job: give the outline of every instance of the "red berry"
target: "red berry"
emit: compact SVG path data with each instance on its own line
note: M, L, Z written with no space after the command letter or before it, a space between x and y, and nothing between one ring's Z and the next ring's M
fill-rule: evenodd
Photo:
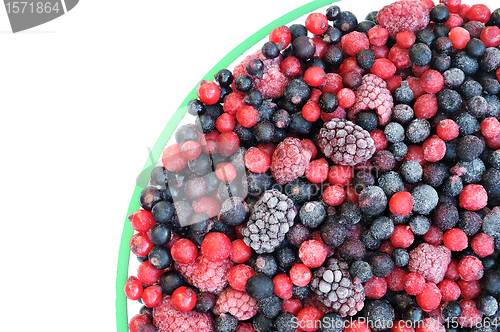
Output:
M431 226L428 232L423 235L423 237L424 241L435 246L440 245L443 239L443 231L434 226Z
M212 218L218 215L220 211L220 206L219 204L214 198L205 196L206 197L202 197L199 201L193 202L193 208L194 212L202 212L206 214L211 218Z
M133 276L130 276L127 280L124 287L124 291L127 298L134 301L142 297L143 287L139 279Z
M146 307L151 308L153 308L159 304L162 298L162 290L161 286L157 285L153 285L148 287L143 291L143 292L141 297L142 301Z
M489 26L484 28L481 32L480 36L480 40L484 43L486 47L496 47L500 45L500 28L496 26Z
M370 43L368 37L363 33L357 31L353 31L341 37L341 48L350 56L355 57L357 53L363 49L369 49Z
M368 325L366 321L366 319L360 319L356 320L352 320L352 319L347 321L344 327L344 332L371 332L371 330Z
M229 238L225 234L216 232L209 232L205 237L201 245L201 252L204 257L213 262L219 262L224 260L228 258L231 252L231 242Z
M416 295L417 302L422 309L427 312L437 308L439 305L442 297L439 288L433 283L427 282L424 286L423 290L420 294Z
M306 27L308 31L315 35L320 35L324 33L325 33L328 28L329 24L327 17L323 14L319 13L312 13L310 14L309 14L305 21L305 27Z
M357 64L356 59L355 57L349 57L343 61L339 68L339 76L343 76L349 72L354 71L358 72L359 74L363 74L364 70L360 68ZM325 92L324 90L321 91ZM342 82L342 77L341 80ZM336 93L338 92L333 92Z
M458 13L463 20L465 20L466 17L468 12L470 9L471 8L470 5L465 4L461 4L459 9L458 12Z
M445 246L449 249L453 251L460 251L466 249L468 245L468 240L467 236L462 230L457 228L454 228L447 231L446 232L443 237L443 242Z
M327 255L327 251L324 244L322 242L315 240L311 240L301 243L298 254L301 260L307 267L312 268L316 268L322 265L325 260Z
M271 32L269 36L269 40L272 42L276 43L280 49L284 49L290 44L291 40L291 34L288 27L286 26L282 26L280 27L274 28Z
M385 46L386 43L389 37L389 33L388 30L382 27L378 26L373 26L375 27L370 28L368 32L369 41L372 45L377 46Z
M310 160L314 160L317 155L318 151L316 145L309 139L303 139L301 142L303 148L311 153L311 157Z
M402 320L398 320L393 323L393 324L390 331L393 332L415 332L415 328L407 321Z
M347 88L342 88L337 94L339 105L344 108L348 108L354 105L356 99L356 95L355 94L351 89Z
M296 316L298 313L302 308L302 303L300 299L292 298L288 299L283 301L282 310L280 311L284 312L288 312L292 313Z
M457 137L458 137L459 133L459 127L453 120L449 119L443 119L445 120L441 120L436 128L437 135L442 139L445 140L452 140Z
M214 104L219 101L220 96L221 92L219 88L214 82L206 81L201 81L197 88L196 92L199 99L204 103L210 105Z
M314 57L322 58L324 54L326 49L327 49L328 45L326 42L324 42L322 37L320 36L314 36L312 39L315 45L316 50L313 56Z
M404 49L408 49L409 48L415 43L416 37L413 31L402 31L402 32L398 32L396 35L396 42L398 46Z
M371 72L372 73L383 79L387 79L394 75L395 74L397 69L395 65L388 59L384 58L378 58L380 59L376 59L371 69L370 68Z
M500 134L490 138L485 137L485 139L486 145L492 149L499 149L500 147Z
M476 304L473 300L463 299L459 302L462 308L462 313L457 320L458 323L464 327L472 327L476 325L481 323L482 313L476 308Z
M460 276L463 280L468 281L473 281L478 280L482 278L484 272L482 263L480 259L476 257L472 256L465 256L459 261L458 270Z
M406 275L404 280L403 283L405 291L410 295L416 295L420 294L423 290L425 283L425 278L420 274L416 272L411 272Z
M172 172L181 170L187 165L187 161L184 157L179 144L175 143L166 148L162 153L162 161L163 165L167 170Z
M301 71L301 66L300 62L296 57L292 56L286 58L281 62L280 67L281 72L286 76L290 78L292 78L298 75Z
M460 9L461 4L461 0L440 0L439 3L446 5L446 6L451 13L456 12Z
M329 166L327 161L323 158L311 161L308 167L305 172L305 175L308 180L313 183L321 183L327 180L329 172Z
M395 266L393 270L390 275L385 278L387 285L388 289L392 290L393 291L403 291L404 289L404 282L405 278L408 273L402 269L398 266Z
M494 253L495 244L494 243L494 239L486 234L484 233L479 233L472 239L471 243L471 247L476 254L480 257L482 258L490 255Z
M376 129L370 132L370 137L374 140L374 144L376 148L376 151L380 151L386 149L388 145L388 142L383 131L380 129Z
M445 276L446 279L450 279L455 281L459 279L460 277L458 271L458 260L453 258L452 258L448 266Z
M479 280L470 281L466 281L462 279L458 281L458 285L460 289L461 293L462 294L460 294L463 299L473 299L478 296L481 292L482 289Z
M392 94L401 84L402 80L401 76L400 76L396 74L389 78L385 80L387 84L387 88Z
M470 39L470 35L468 31L463 28L459 26L456 26L451 29L449 33L449 38L453 41L453 45L455 49L464 49L467 43Z
M459 14L455 13L451 13L449 16L448 20L443 24L446 27L451 30L457 27L459 27L463 24L463 20L461 16Z
M289 272L289 275L291 279L293 284L297 286L302 287L306 286L308 284L312 277L311 271L310 270L306 265L298 263L293 266L292 267Z
M476 4L472 5L467 14L466 18L470 21L478 21L486 24L489 21L491 13L490 9L485 5L481 4Z
M189 264L195 261L197 256L198 252L196 245L190 240L185 238L181 238L172 245L171 250L171 254L174 261L181 264Z
M399 69L409 68L412 64L409 55L409 49L405 48L402 48L397 45L394 45L390 50L388 56L389 60ZM394 91L390 89L389 89L392 93ZM401 78L398 74L397 77Z
M307 69L304 74L304 79L307 84L311 86L315 87L319 86L324 83L326 75L324 70L320 67L316 66L312 66Z
M184 158L188 160L192 160L197 158L201 153L202 149L199 143L194 141L187 141L182 144L181 149Z
M194 291L190 288L183 286L181 286L174 291L171 297L172 304L178 309L182 311L190 311L195 307L196 303L197 297Z
M485 138L491 138L496 136L500 134L500 122L494 117L489 117L484 119L481 123L480 128L481 126L481 132Z
M337 184L341 186L347 186L352 180L354 176L354 171L353 167L349 166L339 165L334 165L330 170L328 174L328 179L330 184L335 185Z
M413 200L411 194L408 192L396 192L390 199L389 204L389 208L392 213L397 216L406 216L412 211L413 207Z
M259 114L252 105L245 105L239 109L236 113L236 118L239 123L244 127L249 128L253 126L257 123L260 118Z
M434 116L438 109L437 99L435 95L431 94L424 94L416 99L414 106L414 112L416 117L423 119L428 119Z
M215 173L217 177L220 181L228 182L233 181L236 177L237 173L234 167L231 163L227 162L221 162L223 163L219 163L216 167Z
M440 282L438 286L441 292L442 296L442 301L444 302L455 301L460 297L461 293L460 287L459 286L455 281L448 279L444 279L444 280Z
M244 158L245 165L251 172L258 173L264 173L269 169L271 162L270 156L262 150L258 148L254 147L250 147L247 151Z
M364 290L365 294L368 298L375 299L379 299L384 296L387 291L387 282L385 279L380 277L372 276L372 277L369 281L364 284Z
M245 244L245 243L242 239L238 239L234 241L233 240L232 244L230 256L229 256L232 261L236 263L243 263L250 259L252 252L252 248Z
M148 255L151 250L155 245L151 241L147 235L147 234L143 232L140 232L133 235L130 241L130 249L132 253L139 257L143 257L147 255Z
M345 200L346 194L343 188L339 185L333 185L326 188L323 193L323 199L326 204L333 206L337 206L339 205Z
M374 54L376 59L383 58L387 58L388 56L389 50L387 46L385 45L381 46L371 46L370 49Z
M302 111L302 115L306 121L312 122L316 121L320 116L321 111L317 103L310 101L309 101L303 106Z
M235 125L235 120L233 116L228 113L224 113L218 117L216 121L216 127L219 132L228 132L232 131Z
M424 92L421 88L420 85L420 79L418 78L413 76L409 76L406 80L408 83L414 95L414 100L415 100L425 93Z
M467 184L463 189L459 196L459 205L460 207L471 211L475 211L479 210L483 208L487 205L488 196L486 191L481 185L475 184Z
M444 84L444 79L442 74L436 70L427 70L421 75L420 80L420 85L422 89L423 90L428 93L438 93L442 88Z
M273 278L274 290L274 294L284 300L290 299L293 295L293 284L290 278L285 274L278 274Z
M434 135L423 142L422 146L424 155L424 159L430 162L436 162L442 159L446 152L446 144L438 135Z
M203 152L208 155L213 155L218 152L218 145L216 141L214 140L206 140L206 144L201 145Z
M131 318L128 325L129 331L130 332L139 332L140 328L145 324L151 322L150 315L146 314L137 314Z
M434 318L429 317L424 319L418 323L415 329L415 332L445 332L446 330L442 323Z
M390 238L390 241L393 246L397 248L406 248L408 247L412 244L414 240L414 236L410 228L410 226L406 225L396 225L393 233Z
M225 157L229 156L238 150L240 143L239 138L237 134L233 132L229 132L227 133L221 133L217 138L218 147L219 151L220 154Z
M297 324L300 329L304 331L309 332L315 331L318 329L318 325L319 319L323 316L323 312L319 309L315 307L311 306L307 306L300 310L297 316Z
M334 93L335 94L342 88L343 88L342 78L343 77L338 74L334 73L327 73L326 76L325 82L323 86L319 88L323 93L328 92Z
M261 150L266 153L269 157L273 155L274 151L276 148L276 147L273 143L263 144L261 143L257 145L257 148Z
M128 219L130 220L132 228L136 231L141 232L145 232L151 229L156 223L152 216L151 212L150 212L143 210L138 210L129 215Z
M229 114L233 116L235 115L238 109L245 105L243 101L245 94L237 91L231 93L224 98L224 102L223 107L224 112ZM211 138L213 139L216 140L216 136L215 138ZM207 139L207 135L205 135Z
M239 264L230 268L227 273L227 277L229 285L234 289L240 291L244 292L245 290L247 280L251 277L256 274L253 268L245 264Z

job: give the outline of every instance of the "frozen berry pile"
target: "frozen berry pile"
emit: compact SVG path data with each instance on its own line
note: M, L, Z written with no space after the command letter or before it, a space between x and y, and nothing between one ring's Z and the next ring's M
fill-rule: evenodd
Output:
M257 331L390 332L495 332L500 322L500 124L500 9L492 10L482 4L466 5L457 0L442 0L438 5L429 0L400 0L369 14L363 21L333 4L323 13L310 13L303 24L276 27L260 49L242 59L232 70L222 68L211 81L200 81L196 99L189 101L188 111L197 121L178 127L173 142L163 152L160 165L153 169L148 187L140 195L141 208L128 217L135 232L129 247L140 263L136 273L125 282L126 298L143 304L141 311L130 319L129 332L211 331L230 332Z

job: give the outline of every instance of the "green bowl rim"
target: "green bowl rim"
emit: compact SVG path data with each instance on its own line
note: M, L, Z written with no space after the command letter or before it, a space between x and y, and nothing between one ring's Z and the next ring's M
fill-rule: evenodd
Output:
M140 184L147 184L149 179L151 170L156 164L160 157L162 152L178 124L187 112L187 103L196 97L196 85L187 96L170 119L154 145L139 177L130 202L125 220L119 249L116 282L116 298L115 303L117 332L128 332L127 299L124 293L124 289L125 283L128 277L128 270L130 251L129 243L134 231L128 219L129 215L140 208L138 199L141 191L146 187ZM241 55L267 36L276 27L286 25L292 21L306 14L324 6L340 1L341 0L315 0L295 9L273 21L262 28L249 37L237 46L219 61L202 79L207 80L213 80L214 76L220 69L228 67Z

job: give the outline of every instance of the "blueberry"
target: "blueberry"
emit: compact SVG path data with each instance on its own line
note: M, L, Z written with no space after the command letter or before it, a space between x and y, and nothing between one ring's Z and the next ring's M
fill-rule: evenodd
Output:
M238 91L242 92L246 92L250 91L251 88L252 90L253 84L253 80L250 76L246 75L240 75L235 81L235 87Z
M344 225L338 222L327 222L322 226L320 235L324 243L329 246L333 247L337 247L341 245L344 241L346 236L346 230Z
M263 273L270 277L272 277L276 274L277 268L277 263L275 259L272 254L261 254L256 257L252 261L251 265L256 273Z
M296 318L293 313L287 312L283 312L278 315L274 321L274 325L275 329L279 332L295 332L296 328L296 324L295 320Z
M152 267L158 270L162 270L165 269L171 265L172 265L173 261L172 257L168 248L167 248L162 245L158 246L156 246L152 248L148 255L148 260Z
M393 94L394 100L397 104L409 104L413 101L414 97L414 94L407 81L403 81L398 88L396 88ZM394 120L398 122L400 121Z
M161 246L167 244L170 240L171 235L172 233L170 227L166 226L165 224L157 223L152 227L151 232L151 242L152 242L156 245Z
M327 113L333 113L338 107L338 100L337 96L333 93L329 92L325 92L320 95L318 102L318 106L319 106L321 111Z
M369 326L372 330L384 330L392 327L395 317L395 313L393 308L389 302L383 298L379 300L370 300L366 301L362 312L363 317L366 317L366 320Z
M211 228L213 225L213 221L206 213L202 212L196 212L191 216L191 220L189 226L190 230L198 235L204 235L209 232Z
M340 16L334 23L335 27L339 29L345 34L355 30L358 23L356 16L351 12L349 11L341 11Z
M375 56L373 51L366 49L364 49L359 51L356 55L356 62L360 68L367 70L371 68L373 65L375 60Z
M267 121L261 121L257 123L257 124L253 126L253 134L258 143L265 144L267 144L273 142L275 138L276 132L276 128L271 122Z
M142 208L145 210L150 212L155 205L159 202L160 202L162 198L161 195L161 190L153 187L147 187L141 191L139 198L139 202Z
M306 226L312 228L316 228L325 220L326 216L326 211L324 207L320 202L316 201L312 201L310 202L306 202L300 209L299 213L299 217L302 223Z
M207 134L215 130L215 119L212 115L208 114L203 114L196 118L195 123L196 128L197 128L205 134Z
M359 196L359 204L361 209L365 214L370 215L376 215L384 211L386 207L387 203L387 198L384 192L380 187L376 186L368 186L362 190Z
M395 248L392 253L392 258L394 261L395 265L402 267L407 265L409 262L410 257L406 249L402 248Z
M371 229L366 229L361 233L360 238L361 241L368 250L375 250L379 249L382 242L381 240L376 239L373 237Z
M402 164L400 168L400 172L402 179L406 182L410 184L414 184L420 181L422 177L423 173L423 169L422 167L417 161L413 160L408 160Z
M478 69L479 65L476 59L470 56L464 51L458 53L453 57L452 62L452 67L457 68L463 71L466 76L469 76L475 74Z
M374 238L378 240L385 240L389 239L392 235L394 231L395 227L393 221L389 218L385 216L381 216L374 220L370 228L371 231Z
M254 108L258 108L262 103L263 102L263 98L262 94L259 90L251 88L246 94L242 101L245 104L253 106Z
M429 162L424 165L423 170L423 175L422 179L425 183L430 185L433 187L439 187L447 176L449 176L448 167L442 163L438 162L432 163L434 162Z
M427 139L430 135L431 131L431 126L428 120L419 118L415 118L407 125L405 133L408 141L414 144L421 143Z
M478 310L482 313L487 316L490 316L494 314L498 309L498 303L496 299L492 296L483 294L484 295L479 295L475 300L477 307Z
M362 220L362 213L360 208L358 204L354 202L348 201L344 201L340 206L338 210L339 216L341 216L345 222L345 223L350 224L355 224Z
M348 237L338 248L339 256L348 261L357 260L361 260L365 256L366 252L365 246L360 240L353 238Z
M430 20L436 23L443 23L447 21L449 17L449 13L448 9L445 5L441 4L433 7L430 11Z
M422 43L416 43L410 48L409 53L409 55L410 59L414 65L419 66L424 66L430 63L432 57L432 53L430 49L426 44Z
M377 128L378 124L378 117L376 113L372 111L362 111L357 114L355 121L355 124L359 126L365 130L369 132L371 132Z
M402 104L397 104L393 109L392 120L401 124L405 125L409 123L414 117L414 112L412 108L408 105ZM412 94L413 96L413 91Z
M384 135L388 142L393 143L397 143L403 141L405 137L404 134L405 131L402 125L396 122L390 122L385 126L384 131Z
M175 135L175 139L178 144L181 144L187 141L198 141L198 132L195 127L194 127L190 125L183 125L177 129Z
M486 48L484 44L481 40L476 38L471 38L467 43L465 49L470 56L475 58L479 58L483 56L486 50Z
M459 158L464 161L470 162L477 158L481 154L484 149L485 145L484 141L475 136L471 135L468 135L460 139L456 147L456 152Z
M300 36L298 37L292 41L292 53L300 60L305 60L311 58L314 54L316 50L315 45L312 39L306 36Z
M421 43L425 44L430 47L436 38L433 32L428 29L423 29L421 30L420 30L415 33L416 39L415 43Z
M445 112L450 113L455 112L459 110L462 104L462 99L459 93L454 90L449 89L447 90L441 90L437 95L438 109Z
M158 223L160 223L164 224L169 223L172 219L174 215L175 211L174 207L171 202L165 201L161 201L154 205L151 211L153 219Z
M442 37L444 36L448 36L450 29L447 27L443 25L436 25L436 26L433 31L436 38Z
M214 307L216 303L216 299L215 295L209 292L200 292L197 296L196 302L195 309L200 312L207 312L213 308L215 308Z
M264 64L261 59L256 58L252 58L248 60L248 61L245 68L248 73L249 74L256 77L260 79L263 77L264 65Z
M289 28L290 33L291 35L292 41L301 36L307 36L308 31L306 27L304 25L300 24L292 24Z
M338 6L335 5L331 5L333 6L328 7L326 11L326 16L329 21L334 21L340 18L341 10Z
M323 35L323 41L329 45L335 45L339 43L341 41L342 33L339 29L335 27L329 26L326 31Z
M436 54L432 56L432 57L430 65L432 69L434 69L442 73L450 68L451 64L451 58L449 55L443 54Z
M270 297L260 300L257 305L258 309L258 313L259 312L268 318L272 319L278 316L280 313L282 306L282 300L277 296L273 294Z
M413 201L413 212L425 215L427 215L435 208L438 203L439 198L437 193L435 189L428 185L424 184L420 184L413 188L411 192L412 197Z
M459 302L455 301L450 301L445 304L441 310L441 314L442 318L446 321L452 322L452 321L460 316L462 312L462 308Z
M290 267L294 264L296 257L294 250L288 247L281 247L276 250L276 260L279 267L286 268Z
M274 42L268 41L262 47L262 53L265 57L269 59L273 59L279 56L280 52L280 50L278 46Z
M215 317L214 322L214 330L218 332L231 332L235 331L238 324L238 319L230 314L231 313L223 313Z
M372 273L372 269L369 263L365 261L359 260L352 263L349 270L352 279L357 278L359 279L361 283L364 283L368 281L372 278L373 274Z
M416 235L423 235L429 231L431 225L431 221L426 217L422 215L415 215L410 218L409 223L410 228L412 232Z

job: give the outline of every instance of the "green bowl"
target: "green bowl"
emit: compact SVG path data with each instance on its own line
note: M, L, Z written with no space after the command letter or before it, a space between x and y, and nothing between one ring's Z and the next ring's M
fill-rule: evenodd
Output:
M187 112L187 103L191 100L197 98L196 93L196 87L194 87L181 104L177 110L170 119L157 140L152 149L149 157L138 179L137 184L132 195L126 215L120 244L117 268L116 287L116 299L115 303L116 311L116 324L118 332L128 332L127 299L124 293L124 286L128 276L130 250L129 243L134 231L127 217L132 213L140 208L138 199L141 192L147 185L151 171L157 163L171 136ZM204 75L202 79L207 80L213 80L215 74L221 69L229 67L235 60L263 39L267 37L272 30L276 27L286 25L300 17L339 0L315 0L300 7L284 15L265 26L249 37L237 46L216 64L209 72Z

